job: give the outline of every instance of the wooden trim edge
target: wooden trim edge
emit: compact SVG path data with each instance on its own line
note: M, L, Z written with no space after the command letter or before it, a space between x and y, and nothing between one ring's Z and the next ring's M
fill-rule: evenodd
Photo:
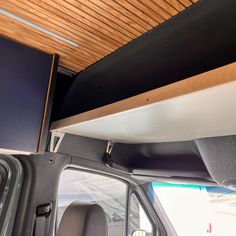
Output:
M52 62L51 67L50 76L48 86L47 95L46 95L44 111L42 120L41 129L39 137L39 140L37 149L37 153L44 153L46 149L47 138L49 129L50 118L52 106L54 92L55 88L56 81L57 65L58 67L59 56L55 54L53 54Z

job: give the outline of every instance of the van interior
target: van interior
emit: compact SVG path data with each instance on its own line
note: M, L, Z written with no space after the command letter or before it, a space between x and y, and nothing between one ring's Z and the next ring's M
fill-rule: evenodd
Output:
M0 236L15 236L236 236L236 74L236 0L39 0L0 0L0 221Z

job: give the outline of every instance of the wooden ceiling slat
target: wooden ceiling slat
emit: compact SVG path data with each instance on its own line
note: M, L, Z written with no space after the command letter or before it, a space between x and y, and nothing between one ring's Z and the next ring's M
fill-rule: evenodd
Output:
M44 27L38 19L33 15L32 16L34 18L30 18L32 17L29 14L27 15L24 14L24 10L23 13L21 8L19 8L15 9L15 6L4 0L1 1L4 2L4 6L2 8L8 11L11 11L11 13L18 13L18 16L23 17L28 20L35 23L40 26ZM83 57L83 59L85 59L88 61L86 62L90 62L94 59L92 58L100 58L96 55L92 55L85 51L80 48L80 52ZM59 39L59 43L63 44L67 47L73 47L73 46L60 40ZM63 35L61 36L65 36L67 35ZM48 23L47 25L49 25Z
M103 2L107 5L119 11L124 15L131 19L135 22L140 25L144 28L146 29L146 31L151 29L152 27L152 25L148 23L144 20L135 14L124 7L121 2L118 1L118 2L113 1L101 0Z
M28 4L29 2L36 6L40 8L42 12L47 13L49 17L52 17L56 19L56 20L60 19L63 23L72 28L72 30L78 31L77 32L77 34L82 34L83 37L88 40L99 43L100 46L105 48L106 49L111 50L109 49L115 50L121 45L116 43L118 42L113 40L112 39L99 31L96 30L88 26L82 22L59 10L41 1L40 3L38 0L28 0Z
M36 35L33 35L30 39L26 38L19 33L16 34L21 37L21 40L16 40L21 43L22 43L22 39L24 39L24 44L28 46L43 50L43 51L48 53L53 54L55 53L60 54L60 61L66 62L68 62L67 65L70 62L71 65L74 64L73 68L69 68L72 69L76 69L75 71L81 70L85 68L87 65L86 63L82 62L77 58L72 57L61 50L59 52L56 46L49 43L50 44L44 44L38 41L37 39L41 37L36 38ZM8 38L13 39L14 37L10 31L10 33L5 30L5 32L3 29L3 31ZM43 41L46 41L44 40L46 39L42 38ZM0 28L1 30L1 26ZM76 62L78 63L75 63Z
M164 9L172 15L172 16L177 14L179 12L165 0L152 0L152 1Z
M76 46L54 36L41 31L16 20L0 14L0 35L4 36L30 46L52 54L57 53L60 57L59 64L63 67L78 72L84 69L142 34L189 7L199 0L0 0L0 8L5 10L53 33L77 43L80 46Z
M189 0L178 0L186 7L188 7L192 5L192 2Z
M139 1L141 2L148 7L154 11L160 16L164 19L166 20L170 18L171 16L172 15L168 12L164 10L158 5L151 1L141 0Z
M26 38L22 35L17 33L18 34L16 34L12 32L10 33L8 32L5 27L4 30L0 25L0 29L3 34L10 39L11 39L15 40L14 34L20 36L21 40L16 40L17 41L21 43L23 43L22 39L23 41L24 39L24 44L28 46L43 50L45 52L52 54L56 53L59 51L56 49L54 49L50 46L45 45L42 43L38 43L37 39L36 41L31 39ZM61 53L59 54L63 57L60 57L60 66L65 66L66 68L70 68L71 70L76 71L80 71L84 69L86 67L83 67L70 61L71 60L73 60L73 58L69 60L66 56ZM70 65L67 67L66 67L66 65ZM1 20L1 16L0 18Z
M58 44L51 36L51 40L50 41L50 36L44 35L44 33L38 32L35 30L16 21L12 20L7 17L0 15L1 22L0 26L1 32L6 33L2 35L6 35L8 37L16 40L29 46L37 48L49 53L53 54L56 53L66 58L71 58L72 61L76 61L77 64L78 62L79 67L83 67L83 68L89 63L85 61L80 57L76 55L62 45L61 46L60 44L58 48ZM77 49L78 50L78 54L79 54L79 50ZM73 49L76 50L76 48Z
M131 38L115 30L113 29L115 28L110 27L105 23L91 15L77 8L64 0L57 0L57 4L64 9L66 9L70 11L70 14L74 14L76 16L74 17L80 18L87 19L88 22L90 22L90 24L100 29L103 28L109 34L118 41L123 44L125 44L131 40Z
M64 59L65 58L60 57L62 58L59 58L59 62L60 66L67 69L70 68L70 70L75 71L81 71L85 68L81 67L79 67L78 64L72 62Z
M103 34L107 36L109 38L111 38L111 40L115 45L119 47L123 45L117 37L106 29L103 29L105 28L99 26L92 21L86 19L86 18L79 16L76 12L72 11L66 7L62 6L64 5L60 5L56 2L51 0L38 0L45 3L50 6L55 8L56 9L60 10L62 12L67 13L65 14L72 17L76 20L74 21L80 21L84 24L97 31L99 31Z
M103 56L102 55L98 55L100 56L93 54L90 53L88 54L87 50L82 50L80 47L80 52L83 57L83 60L87 62L87 63L91 63L94 59L95 58L99 59ZM65 45L66 44L68 43L61 43Z
M182 11L186 8L177 0L166 0L167 2L173 6L176 10L180 12L181 11Z
M124 7L128 10L136 15L140 18L147 22L149 24L153 27L157 26L159 24L158 21L154 20L148 15L141 11L135 6L131 4L131 3L126 0L113 0L115 1ZM135 1L135 3L137 2L139 1Z
M71 31L71 27L65 25L61 23L60 18L59 18L55 20L54 17L49 17L43 12L38 10L37 6L33 5L27 0L15 1L17 0L6 0L13 3L15 3L14 6L20 7L13 13L17 13L21 12L23 19L32 18L28 20L30 20L34 23L36 23L41 26L53 32L63 36L69 38L74 41L81 45L83 50L91 54L91 58L92 60L95 56L99 58L103 55L108 53L112 51L111 48L109 52L109 50L104 49L100 46L87 40L85 40L81 37L78 36L76 31ZM15 10L14 9L14 8L10 7L9 11ZM91 49L96 49L96 51ZM36 16L36 20L35 22L35 18ZM23 9L23 11L20 10Z
M108 12L101 6L99 6L95 4L91 1L77 0L69 0L69 2L80 2L80 4L84 4L85 5L89 8L93 10L98 15L104 17L112 23L113 27L118 30L122 33L119 29L120 28L122 28L122 31L125 30L128 32L128 36L132 37L133 38L138 36L141 35L141 31L140 33L135 27L134 29L131 25L124 22L119 18L115 17L114 15L109 12Z
M92 34L86 30L80 27L76 24L70 22L63 17L59 17L57 14L53 13L46 8L44 8L28 0L19 0L31 8L33 8L38 11L38 15L48 20L52 20L55 24L57 24L61 27L67 31L69 31L79 38L79 44L81 44L81 40L84 41L84 46L88 45L89 47L87 48L93 48L96 44L99 52L99 50L104 53L108 53L118 48L114 44L110 44L107 40L105 45L104 43L104 39L100 38L101 37L96 37L96 34Z
M108 2L104 3L103 1L99 0L89 0L89 1L103 9L104 9L104 11L108 12L113 16L115 20L119 19L124 22L121 24L125 24L128 25L137 30L137 32L141 33L145 33L147 30L146 28L142 26L142 24L137 23L131 18L130 18L121 12L119 12L117 8L114 8L109 5L108 6ZM124 11L124 8L123 9Z
M125 28L121 27L120 25L115 23L111 20L107 18L104 14L101 14L96 11L96 9L92 9L86 6L86 0L83 5L77 0L72 0L66 1L66 0L64 1L71 5L77 9L79 9L95 19L98 20L99 24L102 24L104 28L109 27L113 32L113 30L122 35L122 39L123 38L128 41L134 38L136 36ZM102 9L100 9L101 13L102 13Z
M143 4L139 1L136 1L135 3L135 7L155 21L156 24L159 24L164 22L164 18L155 12L150 8ZM129 3L133 4L133 0L127 0L125 1L129 1Z

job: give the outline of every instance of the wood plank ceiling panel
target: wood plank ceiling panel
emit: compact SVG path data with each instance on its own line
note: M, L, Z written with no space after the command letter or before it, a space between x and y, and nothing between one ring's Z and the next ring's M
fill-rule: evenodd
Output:
M154 27L155 27L194 4L198 0L0 0L0 33L1 35L50 53L56 53L60 55L60 66L76 72L80 71L111 53ZM18 17L18 19L6 16L6 12ZM24 21L31 23L31 26L27 25ZM24 20L22 22L19 18Z

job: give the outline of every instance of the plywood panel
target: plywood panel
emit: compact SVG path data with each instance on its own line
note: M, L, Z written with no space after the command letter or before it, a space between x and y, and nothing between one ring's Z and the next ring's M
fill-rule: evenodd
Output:
M85 68L106 56L154 27L159 25L168 19L189 7L197 1L183 0L112 0L30 0L0 0L0 8L8 12L24 19L40 27L74 42L80 46L76 47L51 36L31 28L0 14L5 23L1 25L0 34L23 43L29 45L47 52L53 52L59 54L61 58L60 65L77 72Z

